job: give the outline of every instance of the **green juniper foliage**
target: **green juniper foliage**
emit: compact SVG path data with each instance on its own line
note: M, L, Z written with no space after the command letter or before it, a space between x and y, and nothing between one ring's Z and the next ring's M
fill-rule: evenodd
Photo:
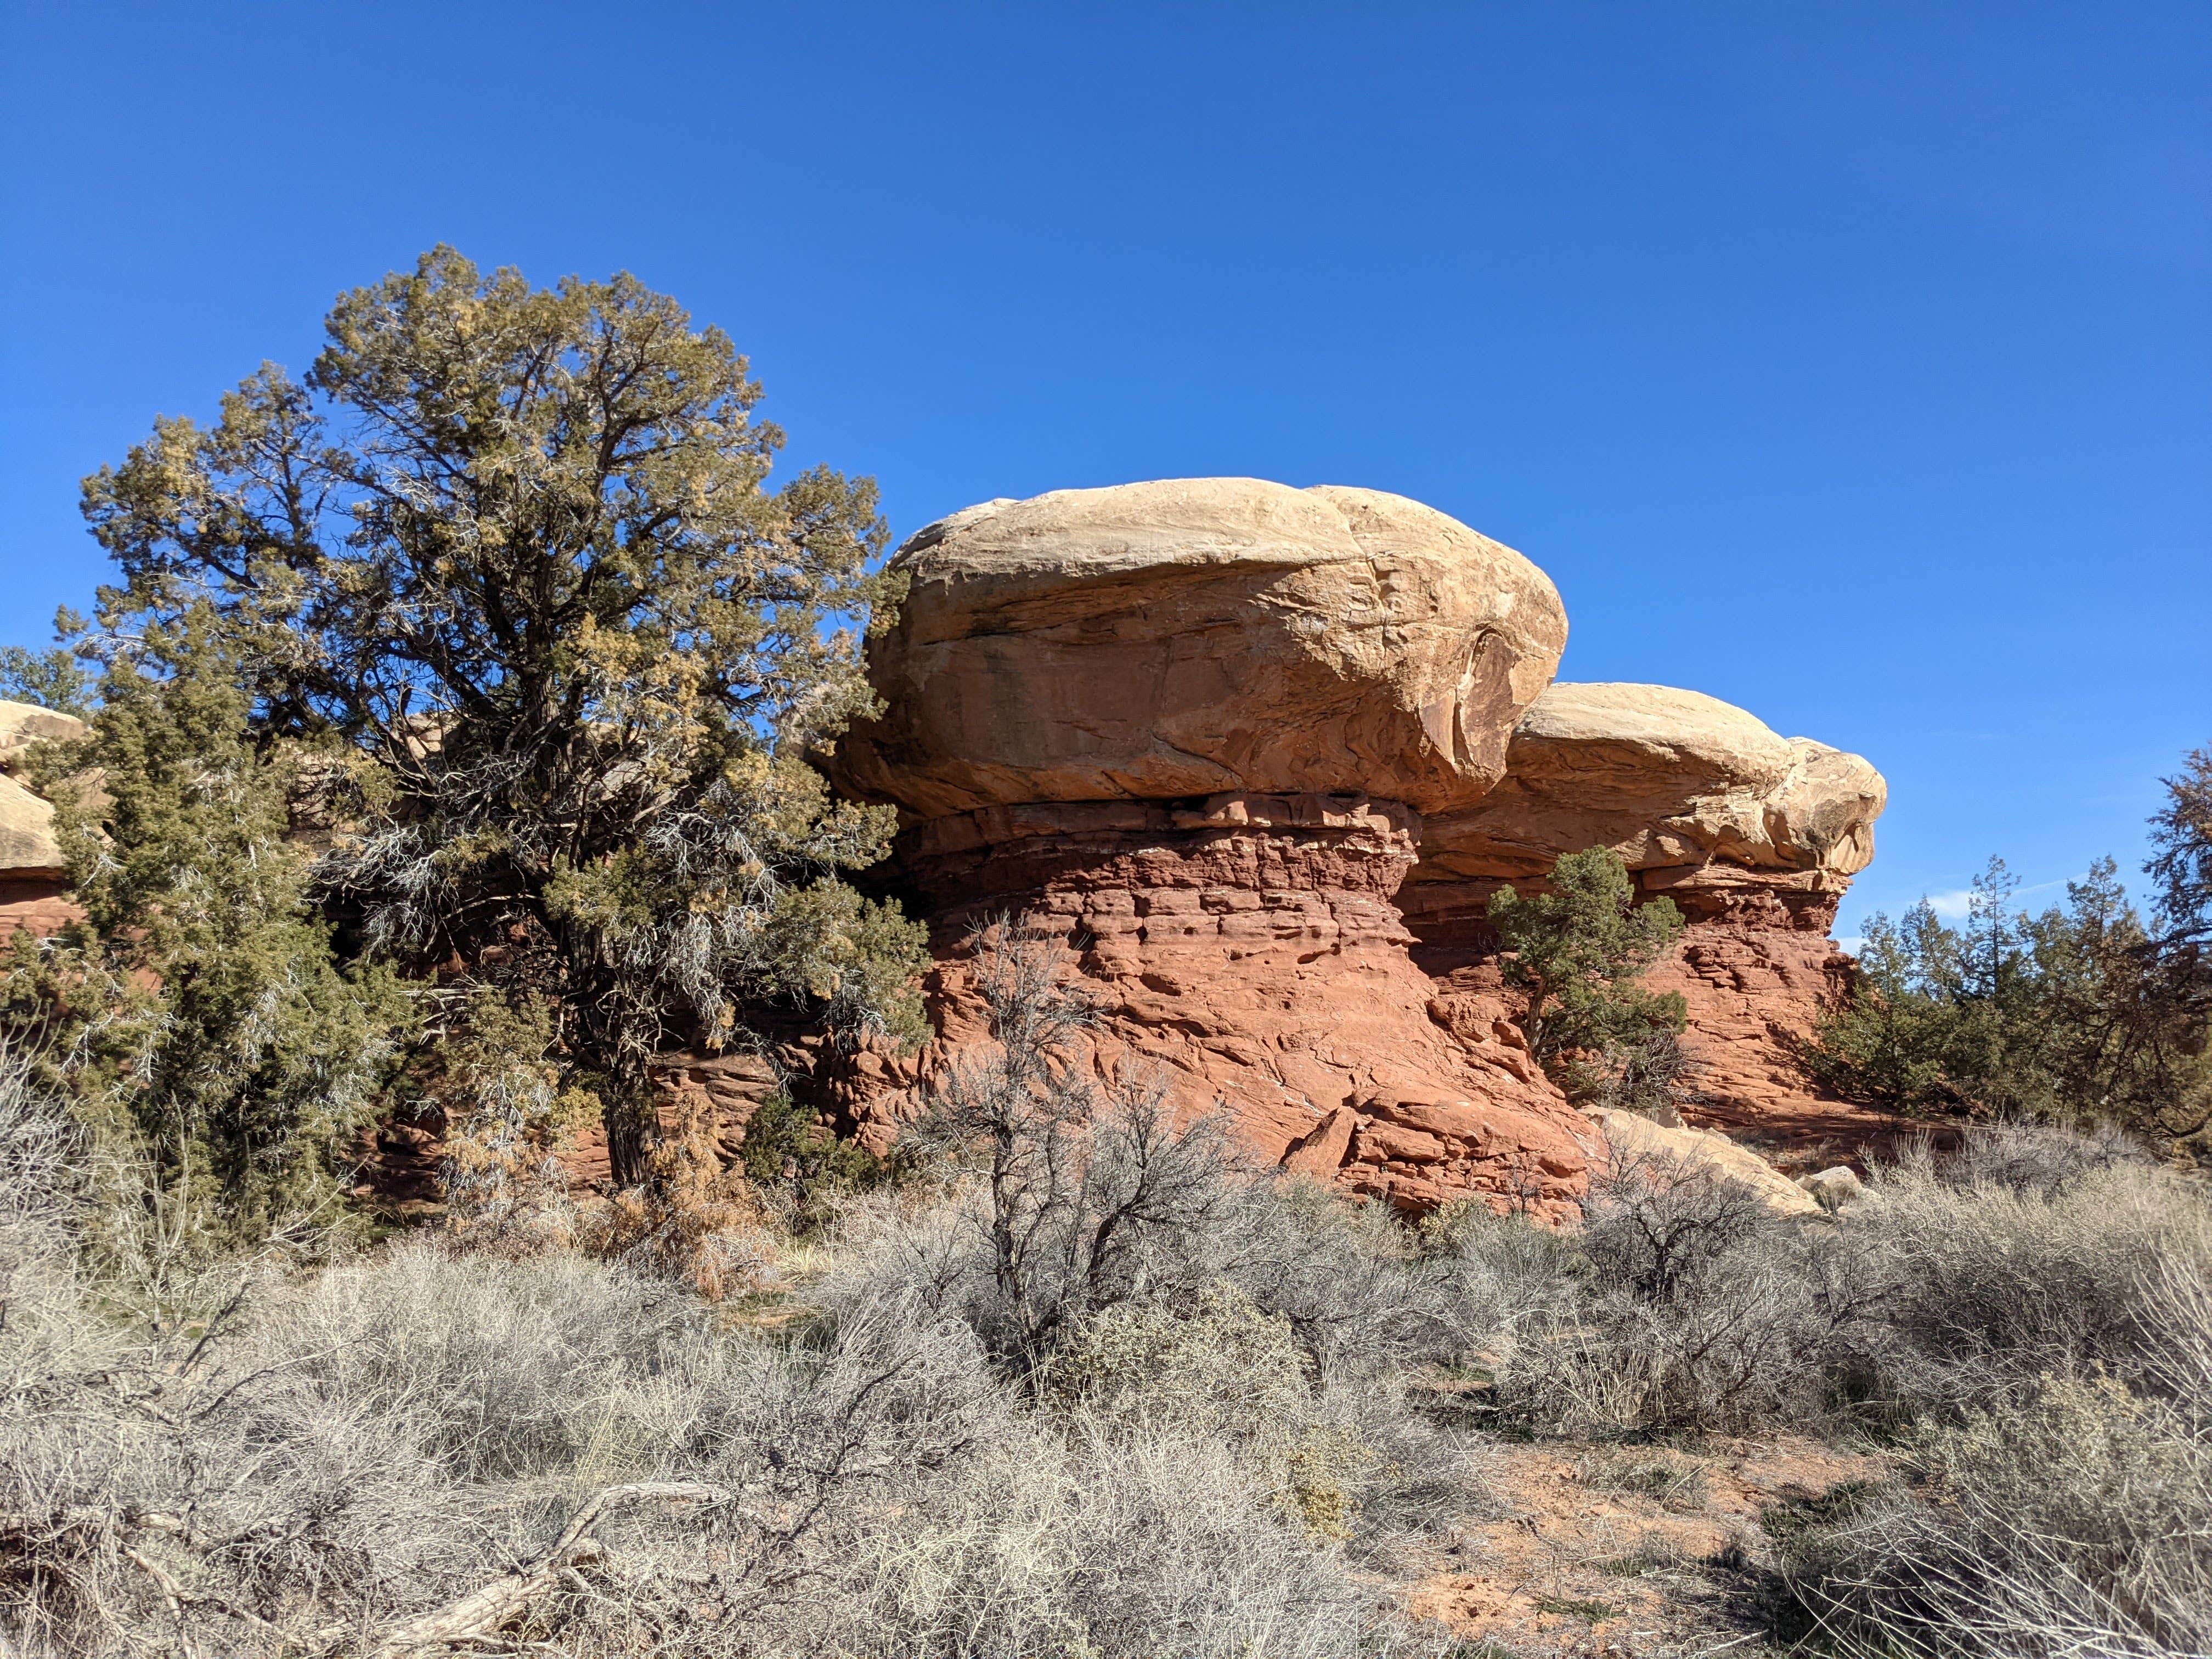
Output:
M268 364L226 397L214 426L165 418L125 462L86 481L84 511L123 578L100 592L100 623L112 634L143 631L204 606L241 674L257 738L319 737L338 745L329 812L336 834L318 877L367 951L409 972L548 999L564 1065L602 1097L617 1179L640 1179L653 1132L647 1062L672 1036L715 1044L742 1040L749 1000L792 1000L839 1032L918 1036L921 931L838 879L884 854L892 815L834 801L800 756L871 706L853 624L883 621L900 595L870 564L886 540L872 483L818 467L767 489L781 431L750 416L762 392L727 337L627 276L535 289L511 269L486 274L442 246L406 272L342 295L327 320L328 343L302 384Z
M2079 1121L2108 1119L2165 1138L2199 1133L2212 1113L2212 1057L2207 1054L2205 1008L2191 977L2196 954L2184 913L2162 902L2153 932L2128 902L2112 860L2100 860L2081 882L2069 883L2067 902L2033 915L2014 908L2016 882L1998 859L1975 882L1961 927L1948 927L1923 899L1897 921L1878 913L1867 924L1855 994L1825 1015L1805 1055L1814 1079L1844 1094L1906 1112L1958 1109Z
M90 711L97 678L69 648L58 647L37 653L20 646L0 647L0 696L82 717ZM72 634L82 632L82 623L64 609L58 620L61 630Z
M1503 888L1491 898L1488 915L1500 933L1505 980L1526 994L1522 1025L1533 1055L1575 1093L1619 1094L1620 1104L1645 1107L1663 1103L1639 1095L1663 1093L1680 1065L1654 1053L1674 1054L1672 1038L1684 1028L1686 1007L1679 994L1649 992L1636 981L1678 939L1684 923L1673 901L1663 896L1639 905L1623 858L1607 848L1561 856L1550 875L1547 892L1528 897Z
M246 737L246 698L204 607L149 629L145 652L167 665L159 677L120 657L102 678L88 738L46 748L39 780L58 802L57 827L83 918L47 942L17 934L0 982L0 1031L99 1127L143 1149L157 1171L216 1231L251 1237L322 1207L347 1172L346 1152L390 1075L405 1005L386 969L343 972L334 964L326 927L310 901L310 853L289 837L288 799L298 759L289 745L258 746Z

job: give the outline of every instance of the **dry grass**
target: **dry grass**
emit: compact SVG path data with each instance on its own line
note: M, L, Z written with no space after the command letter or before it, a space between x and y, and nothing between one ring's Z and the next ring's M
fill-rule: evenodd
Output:
M758 1242L795 1293L769 1317L707 1298L682 1276L549 1246L515 1253L418 1237L365 1255L208 1261L86 1173L87 1147L9 1077L0 1088L0 1633L24 1654L606 1654L1341 1656L1443 1651L1447 1638L1391 1609L1390 1584L1449 1566L1431 1601L1462 1610L1490 1594L1520 1534L1496 1431L1554 1437L1559 1490L1607 1515L1601 1559L1500 1595L1561 1642L1613 1628L1595 1609L1696 1598L1686 1631L1755 1619L1743 1573L1695 1554L1753 1521L1713 1431L1811 1426L1891 1436L1894 1475L1788 1534L1786 1595L1808 1639L1850 1652L2128 1655L2205 1647L2212 1539L2212 1231L2199 1193L2098 1147L1996 1146L1947 1171L1920 1158L1878 1174L1872 1199L1832 1221L1778 1223L1675 1170L1624 1173L1574 1237L1462 1212L1415 1233L1315 1188L1243 1176L1208 1150L1185 1165L1157 1127L1070 1149L1072 1232L1097 1196L1144 1191L1135 1164L1164 1157L1194 1202L1152 1202L1115 1244L1108 1294L1085 1272L1033 1273L1014 1320L977 1184L872 1194L801 1250Z

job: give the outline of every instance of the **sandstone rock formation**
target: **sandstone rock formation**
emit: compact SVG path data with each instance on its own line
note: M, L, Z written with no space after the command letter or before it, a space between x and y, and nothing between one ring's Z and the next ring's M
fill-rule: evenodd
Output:
M1784 1176L1758 1155L1716 1132L1689 1127L1667 1127L1633 1114L1610 1110L1592 1114L1607 1138L1610 1170L1619 1176L1634 1171L1644 1179L1662 1182L1684 1176L1717 1176L1752 1191L1766 1208L1779 1215L1804 1217L1820 1214L1825 1206L1815 1194Z
M940 958L931 1004L941 1033L936 1055L913 1061L863 1054L845 1097L865 1136L881 1141L920 1105L916 1091L932 1060L984 1039L983 1007L969 984L966 930L1000 914L1018 915L1068 942L1081 991L1097 1005L1099 1024L1082 1039L1078 1059L1103 1079L1157 1078L1182 1115L1225 1107L1247 1146L1264 1161L1328 1178L1417 1212L1457 1195L1482 1193L1553 1218L1573 1213L1595 1137L1528 1057L1514 1028L1454 1032L1431 1016L1433 986L1406 953L1410 939L1389 900L1415 855L1414 816L1400 805L1350 797L1259 797L1236 794L1192 804L1094 803L999 808L928 822L905 840L901 856L933 922Z
M864 799L895 801L919 819L1028 802L1177 799L1231 792L1370 794L1425 811L1485 790L1500 775L1513 723L1553 677L1565 639L1565 613L1551 581L1522 556L1419 503L1379 492L1330 487L1304 490L1252 479L1199 479L1066 491L967 508L914 536L892 561L912 581L896 629L871 647L871 674L888 708L842 739L831 769L842 787Z
M72 741L86 735L87 726L79 718L25 702L0 698L0 772L14 773L20 766L32 744L42 741Z
M42 935L60 927L76 913L64 896L64 860L52 830L53 808L27 788L18 776L30 746L42 740L70 740L85 735L85 724L76 718L20 702L0 700L0 944L22 927Z
M1513 724L1553 676L1566 634L1557 591L1527 559L1422 504L1377 492L1212 478L1072 491L970 508L917 534L894 558L913 583L897 627L871 647L871 672L886 712L847 735L829 765L842 789L902 809L896 886L933 928L939 1044L916 1063L864 1054L830 1088L844 1118L878 1140L915 1109L922 1071L982 1034L961 942L978 920L1023 915L1065 938L1099 1018L1083 1060L1105 1079L1141 1071L1163 1080L1181 1110L1227 1107L1254 1152L1419 1211L1470 1192L1553 1216L1571 1213L1596 1139L1504 1027L1440 1024L1392 898L1419 853L1420 811L1480 793L1501 775Z
M1655 685L1554 684L1528 708L1512 734L1505 776L1496 788L1459 809L1429 814L1425 830L1422 878L1540 877L1562 854L1608 845L1634 870L1678 869L1719 862L1747 869L1856 873L1872 859L1872 823L1887 799L1882 780L1865 761L1805 738L1784 739L1748 713L1701 693Z
M1871 766L1698 693L1656 686L1551 685L1566 629L1557 592L1527 559L1420 504L1378 492L1218 479L1173 481L984 503L925 529L894 557L913 584L898 626L871 645L870 673L886 709L843 738L828 767L845 793L899 805L903 826L889 885L933 926L937 1043L921 1057L821 1055L809 1066L817 1103L879 1145L917 1108L929 1069L984 1036L963 939L993 916L1023 915L1063 938L1100 1018L1079 1060L1107 1079L1144 1068L1188 1111L1224 1104L1256 1154L1418 1211L1463 1194L1559 1217L1572 1211L1607 1127L1572 1109L1528 1058L1510 1020L1484 907L1502 884L1538 884L1559 855L1600 844L1620 849L1645 893L1672 895L1692 924L1654 981L1684 990L1708 1107L1755 1111L1804 1094L1784 1045L1848 968L1825 936L1847 878L1868 861L1884 787ZM1811 1200L1770 1170L1778 1204ZM732 1108L759 1091L751 1079L732 1084Z
M1464 808L1425 819L1421 859L1400 900L1421 945L1415 956L1478 1016L1497 981L1484 965L1495 945L1482 918L1490 895L1503 884L1535 885L1559 854L1600 844L1620 851L1644 894L1672 896L1689 922L1677 951L1647 977L1654 988L1681 992L1690 1012L1684 1047L1698 1066L1705 1121L1744 1128L1784 1111L1804 1111L1814 1099L1788 1047L1811 1027L1823 999L1842 993L1850 965L1826 937L1848 880L1873 857L1873 824L1887 799L1883 779L1864 759L1804 738L1783 738L1746 712L1700 693L1655 686L1559 684L1547 690L1519 723L1509 750L1507 775L1496 790Z

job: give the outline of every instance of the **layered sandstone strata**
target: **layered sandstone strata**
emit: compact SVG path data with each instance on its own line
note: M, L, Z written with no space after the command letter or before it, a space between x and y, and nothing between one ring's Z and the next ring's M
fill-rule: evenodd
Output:
M1528 1060L1510 1025L1441 1022L1393 900L1419 854L1421 811L1477 795L1501 776L1514 724L1555 672L1566 625L1555 589L1527 559L1428 507L1382 493L1231 479L1176 481L988 503L924 530L894 557L912 584L898 626L871 647L871 674L887 708L842 741L830 770L846 793L901 807L897 884L933 929L935 1045L915 1060L871 1054L817 1073L862 1134L881 1140L916 1109L926 1072L985 1035L963 943L978 921L1018 916L1066 941L1079 989L1098 1010L1077 1059L1104 1081L1155 1079L1183 1113L1225 1109L1255 1154L1418 1210L1468 1194L1555 1216L1572 1212L1599 1139Z
M1251 1153L1419 1211L1470 1191L1498 1195L1546 1216L1569 1214L1584 1184L1586 1125L1529 1061L1512 1026L1455 1034L1430 1017L1434 986L1413 963L1392 896L1416 854L1417 817L1401 805L1353 797L1261 797L1238 793L1177 805L1131 802L1000 807L927 822L904 842L901 855L933 918L940 953L932 1008L941 1031L934 1053L909 1062L869 1055L848 1085L847 1108L870 1139L885 1139L918 1106L926 1069L986 1036L983 1006L969 984L969 929L1011 915L1067 942L1076 990L1097 1006L1097 1022L1078 1038L1073 1058L1104 1082L1163 1088L1180 1116L1225 1109Z
M1468 806L1427 819L1421 860L1400 897L1424 966L1448 984L1444 1000L1477 1018L1499 994L1485 908L1498 886L1536 887L1558 856L1595 845L1619 851L1644 895L1671 896L1688 921L1678 949L1646 977L1653 988L1681 992L1690 1013L1684 1046L1699 1068L1695 1085L1710 1118L1741 1127L1805 1108L1815 1099L1790 1049L1812 1026L1824 1001L1846 990L1850 964L1827 937L1844 891L1874 855L1873 825L1886 801L1886 783L1864 759L1804 738L1783 738L1747 712L1695 691L1628 684L1554 684L1539 698L1516 728L1501 785Z

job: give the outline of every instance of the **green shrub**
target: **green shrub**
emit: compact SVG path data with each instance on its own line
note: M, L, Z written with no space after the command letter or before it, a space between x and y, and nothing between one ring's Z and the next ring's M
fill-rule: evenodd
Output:
M1492 896L1487 911L1504 947L1504 976L1526 997L1521 1022L1532 1054L1573 1097L1671 1115L1685 1070L1675 1037L1686 1024L1686 1005L1678 993L1650 993L1636 981L1680 934L1683 921L1672 900L1663 896L1639 905L1625 860L1609 848L1597 848L1559 858L1550 873L1546 891L1530 897L1505 887Z
M312 895L312 851L290 836L289 793L302 757L296 746L252 742L235 665L201 611L161 626L108 669L88 738L48 748L40 763L83 918L46 941L18 933L0 979L0 1036L33 1059L43 1085L69 1097L97 1130L145 1146L156 1178L222 1233L248 1239L311 1217L333 1222L356 1136L381 1109L410 1012L388 970L341 969Z

